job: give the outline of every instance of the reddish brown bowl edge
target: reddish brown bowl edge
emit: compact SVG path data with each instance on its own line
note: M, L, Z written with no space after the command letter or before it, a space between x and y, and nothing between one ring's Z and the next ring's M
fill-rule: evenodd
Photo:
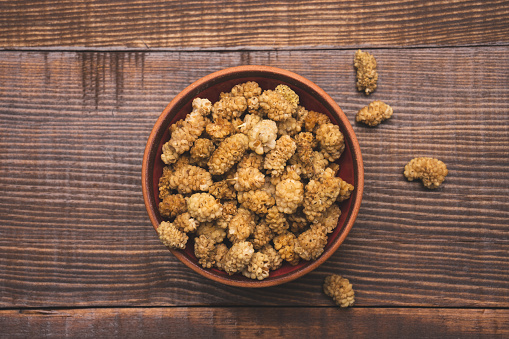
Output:
M332 98L318 86L309 80L295 73L275 67L256 65L246 65L228 68L210 74L194 82L178 94L165 108L156 122L147 141L142 164L142 189L145 206L153 226L156 231L158 223L156 212L152 207L155 202L149 188L152 184L152 179L149 172L150 166L150 160L155 158L155 150L154 145L157 135L166 116L173 107L189 92L215 78L228 77L236 73L259 72L271 73L294 79L305 84L321 96L332 109L341 113L337 115L349 137L344 139L349 141L354 167L354 172L356 185L352 197L356 195L356 199L353 205L343 231L333 245L316 260L296 273L277 277L271 280L251 281L239 281L227 279L216 275L200 267L191 261L178 250L169 249L180 261L197 273L214 281L231 286L257 288L279 285L301 277L315 269L330 257L340 246L352 228L358 214L362 200L364 184L364 171L360 147L352 127L345 114Z

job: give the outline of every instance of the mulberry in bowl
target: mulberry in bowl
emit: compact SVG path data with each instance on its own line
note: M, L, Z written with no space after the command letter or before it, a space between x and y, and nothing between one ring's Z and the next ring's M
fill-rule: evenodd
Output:
M351 125L339 106L317 85L297 74L278 68L263 66L239 66L212 73L193 83L176 96L163 111L149 136L143 159L142 186L145 204L151 221L160 239L180 261L196 272L208 278L228 285L246 287L267 287L291 281L315 269L332 255L344 240L354 223L360 207L364 182L361 152Z

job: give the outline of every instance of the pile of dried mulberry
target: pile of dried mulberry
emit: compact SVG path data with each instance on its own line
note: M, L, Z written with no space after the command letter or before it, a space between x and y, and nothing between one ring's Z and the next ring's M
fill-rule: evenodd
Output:
M193 110L188 116L170 127L170 140L164 144L161 159L166 165L159 180L159 211L163 220L158 229L161 241L170 248L185 249L189 240L199 264L205 268L222 270L229 274L241 274L252 279L262 280L284 264L295 265L302 261L316 260L323 252L328 240L328 235L336 228L341 212L339 204L350 196L353 186L336 176L339 166L336 162L345 149L344 137L338 126L333 124L327 115L299 106L299 96L288 85L280 85L273 89L262 90L256 82L246 82L234 86L230 92L222 93L215 103L198 97L193 102Z

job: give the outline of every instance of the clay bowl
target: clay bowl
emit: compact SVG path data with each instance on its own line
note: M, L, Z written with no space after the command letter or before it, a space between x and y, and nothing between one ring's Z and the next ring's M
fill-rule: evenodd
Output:
M194 243L191 236L185 250L170 250L176 257L191 269L205 277L228 285L244 287L265 287L285 283L305 275L319 266L333 254L345 239L353 225L361 204L364 180L363 166L360 148L353 130L346 116L332 98L314 83L294 73L279 68L249 65L229 68L208 75L188 86L172 100L160 115L148 139L143 159L142 174L142 185L144 200L151 222L156 230L162 219L158 211L158 183L164 164L161 160L162 145L169 140L169 126L186 116L191 110L191 102L196 97L207 98L213 103L218 100L220 92L229 92L234 85L248 81L257 81L262 89L273 89L279 84L287 84L300 96L300 104L308 109L327 114L333 122L338 125L345 138L345 150L338 162L341 167L339 176L355 186L350 198L339 205L342 212L336 229L330 234L323 254L316 261L302 261L296 266L292 266L287 263L275 271L271 271L269 277L260 281L248 279L240 274L230 275L216 269L204 269L197 262L194 252Z

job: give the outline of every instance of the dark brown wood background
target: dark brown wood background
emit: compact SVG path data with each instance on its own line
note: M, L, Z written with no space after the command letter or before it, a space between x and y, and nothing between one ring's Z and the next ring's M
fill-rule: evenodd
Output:
M382 2L338 1L267 2L251 1L216 2L212 1L78 1L34 2L0 1L0 329L0 337L65 336L75 337L260 336L446 337L509 337L509 1L399 1ZM192 272L168 252L157 238L146 213L141 192L141 163L146 140L160 112L177 93L194 81L214 71L246 63L282 67L312 80L332 96L347 114L361 145L365 169L365 192L359 216L344 244L324 265L302 278L274 288L242 289L214 283ZM450 173L441 189L426 191L420 183L406 181L402 174L404 165L415 156L436 156L447 164ZM371 51L379 61L379 88L369 98L356 91L352 56L358 47ZM325 276L336 272L350 278L356 292L356 306L346 310L336 308L320 289ZM392 105L395 113L392 119L374 129L353 122L358 109L378 98Z

